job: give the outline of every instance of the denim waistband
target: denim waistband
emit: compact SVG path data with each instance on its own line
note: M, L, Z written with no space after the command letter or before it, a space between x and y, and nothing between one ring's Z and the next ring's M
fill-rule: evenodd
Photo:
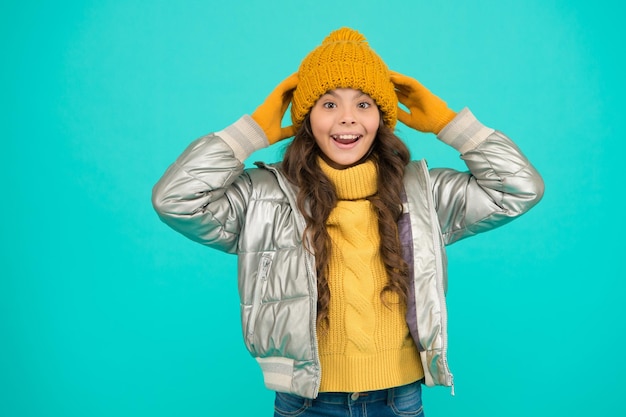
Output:
M408 395L414 395L416 392L421 390L422 379L413 383L397 387L379 390L362 392L321 392L315 400L316 401L329 404L353 404L361 402L366 402L389 401L393 398Z

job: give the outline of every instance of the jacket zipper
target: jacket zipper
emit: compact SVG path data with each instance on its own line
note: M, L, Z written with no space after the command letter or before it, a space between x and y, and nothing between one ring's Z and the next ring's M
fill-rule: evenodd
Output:
M447 359L448 342L447 337L447 312L445 294L443 286L442 268L443 266L440 249L442 245L440 238L439 232L436 227L438 223L438 219L434 210L434 200L431 192L427 192L429 207L429 211L431 219L434 250L437 267L436 271L437 275L437 291L441 307L441 320L444 331L441 332L442 342L442 362L447 381L446 382L451 388L451 395L455 396L453 375L450 371ZM426 163L422 161L421 166L428 184L427 191L430 191L430 185L428 168Z
M318 372L314 387L313 398L318 397L319 389L321 384L320 365L317 329L317 306L315 302L312 305L310 313L313 338L312 343L315 360L315 364ZM293 194L288 190L292 189L286 185L284 178L280 172L275 168L262 163L257 163L257 166L267 169L274 172L281 187L284 191L292 206L301 226L301 230L304 231L306 227L306 222L303 215L296 210L297 205ZM317 287L316 276L314 268L311 264L311 259L314 257L304 248L305 263L312 295L315 294L314 301L317 301ZM305 235L302 239L306 239Z
M315 399L318 395L319 390L321 383L321 376L319 372L320 366L320 361L318 353L318 346L317 323L317 307L316 303L312 303L313 306L310 313L312 318L313 344L314 348L314 352L316 360L316 366L318 366L318 373L314 391L313 396ZM305 262L309 278L317 276L312 272L311 259L312 257L305 248ZM315 300L317 300L317 282L309 284L313 286L313 290L315 293Z

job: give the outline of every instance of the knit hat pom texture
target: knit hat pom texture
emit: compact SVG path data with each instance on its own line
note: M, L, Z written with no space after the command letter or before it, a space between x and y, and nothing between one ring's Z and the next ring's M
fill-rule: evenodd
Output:
M319 98L329 91L338 88L352 88L360 90L372 97L381 111L385 125L393 129L397 120L397 98L387 65L383 61L371 48L366 39L361 33L349 28L341 28L330 33L321 44L306 56L302 62L298 71L299 82L293 96L291 111L292 122L295 128L299 128L306 116Z

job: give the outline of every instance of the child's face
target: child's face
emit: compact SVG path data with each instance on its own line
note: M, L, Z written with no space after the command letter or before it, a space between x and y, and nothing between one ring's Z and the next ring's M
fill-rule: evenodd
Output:
M380 114L377 106L372 98L358 90L347 88L341 88L332 90L320 97L313 107L310 113L310 120L312 131L316 142L322 151L328 164L339 169L347 168L361 161L368 152L374 142L380 122Z

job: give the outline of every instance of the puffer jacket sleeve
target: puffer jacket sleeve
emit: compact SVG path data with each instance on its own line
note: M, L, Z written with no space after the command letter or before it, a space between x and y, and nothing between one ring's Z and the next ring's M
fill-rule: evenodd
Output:
M466 107L439 133L438 138L458 150L470 171L460 172L449 169L432 169L430 172L436 209L445 243L449 244L469 236L499 227L526 212L539 202L544 193L544 184L540 175L516 145L505 135L481 124Z
M178 232L193 240L208 246L230 253L235 252L248 200L252 191L250 180L244 169L243 161L255 150L268 146L268 141L260 127L248 116L243 117L224 130L204 136L192 142L168 169L153 188L152 203L161 220Z

